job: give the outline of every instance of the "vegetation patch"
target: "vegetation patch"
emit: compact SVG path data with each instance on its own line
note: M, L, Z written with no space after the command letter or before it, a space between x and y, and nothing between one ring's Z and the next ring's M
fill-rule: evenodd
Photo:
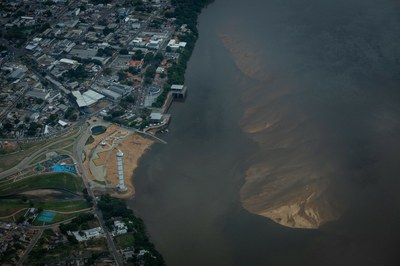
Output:
M122 235L118 236L115 238L116 244L117 249L123 249L134 246L135 243L133 234L124 234L126 235Z
M65 189L76 193L81 192L84 187L81 177L68 173L51 173L49 174L44 174L31 177L23 179L19 181L13 182L0 186L0 194L3 195L15 194L31 190L48 188L59 189Z
M50 210L66 212L71 211L77 211L91 207L92 205L91 203L85 200L65 201L38 201L28 200L24 201L19 199L14 199L12 200L0 200L0 216L7 216L12 214L15 212L24 208L29 208L33 207L35 208L39 208L43 210ZM77 215L76 213L73 215Z
M143 220L135 216L132 210L127 208L126 202L122 199L114 198L108 195L102 195L98 203L98 206L102 212L105 220L105 224L111 229L114 220L123 220L127 224L128 228L128 233L126 237L121 239L121 245L127 245L131 242L136 250L140 250L144 249L150 252L152 256L145 256L145 265L165 265L162 255L155 249L154 244L150 242Z
M95 140L92 135L87 139L87 140L85 144L85 146L88 145L92 144Z

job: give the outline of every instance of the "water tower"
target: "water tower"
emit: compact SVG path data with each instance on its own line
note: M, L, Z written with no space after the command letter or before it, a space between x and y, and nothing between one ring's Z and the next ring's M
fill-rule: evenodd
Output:
M127 190L126 186L125 185L124 179L123 164L123 156L124 154L119 150L117 154L117 164L118 170L119 182L117 186L118 191L119 191L123 192Z

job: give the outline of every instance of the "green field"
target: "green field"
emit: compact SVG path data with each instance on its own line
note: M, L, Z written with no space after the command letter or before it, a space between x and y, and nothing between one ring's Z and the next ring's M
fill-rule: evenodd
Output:
M126 233L128 234L117 236L115 237L116 245L117 249L125 249L125 248L134 246L134 237L132 233Z
M89 211L81 211L83 212L79 212L68 214L63 214L57 213L54 218L52 222L44 222L35 220L33 223L34 226L41 226L56 223L64 221L68 219L71 219L76 217L80 214L88 212Z
M81 177L76 176L72 174L66 173L53 173L49 174L44 174L31 177L20 180L20 181L0 185L0 195L7 195L20 193L26 191L37 189L46 188L62 189L66 189L73 192L81 192L84 187Z
M71 201L50 201L46 202L40 201L32 201L33 207L37 208L41 207L44 210L67 211L74 211L89 208L90 204L85 200L75 200ZM17 199L13 200L0 200L0 217L9 215L22 208L27 208L31 207L30 203ZM56 215L61 215L60 213ZM66 214L69 215L71 214Z
M24 203L20 200L0 200L0 217L5 216L7 216L15 212L20 209L29 207L29 203Z

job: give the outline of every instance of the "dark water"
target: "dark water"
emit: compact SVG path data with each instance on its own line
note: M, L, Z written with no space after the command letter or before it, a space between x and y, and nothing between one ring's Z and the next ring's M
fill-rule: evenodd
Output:
M200 16L200 37L188 68L186 79L190 93L186 103L174 104L172 111L173 119L169 133L163 137L168 141L168 145L157 144L144 156L135 178L137 193L131 205L144 220L155 244L165 258L168 265L397 265L400 261L397 249L400 232L400 202L398 164L400 157L399 125L400 109L400 67L400 4L396 1L347 0L325 1L258 0L240 1L218 0ZM244 183L245 171L257 161L277 167L283 163L265 155L265 145L281 142L285 138L308 142L302 161L308 160L303 171L325 177L328 181L327 198L341 206L343 211L341 218L316 230L289 229L278 225L265 218L248 213L241 207L239 192ZM221 36L226 34L240 40L236 45L253 53L250 62L244 55L238 60L247 61L244 66L255 75L244 75L237 66L238 58L228 52L221 40ZM262 132L252 139L243 129L269 120L271 113L280 118L280 129L271 133ZM275 155L291 164L297 146L293 145ZM253 105L260 107L247 121L242 121L243 113ZM304 123L297 123L295 130L283 130L299 120L299 113ZM260 87L242 99L249 88ZM254 142L267 137L269 142ZM319 167L326 163L330 167ZM284 90L284 96L277 96Z

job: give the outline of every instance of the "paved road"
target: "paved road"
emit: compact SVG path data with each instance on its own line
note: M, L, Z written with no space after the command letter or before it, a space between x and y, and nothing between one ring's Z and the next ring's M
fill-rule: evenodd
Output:
M79 128L81 129L75 134L71 136L62 138L54 142L50 142L46 144L40 148L31 155L26 157L19 163L15 166L7 170L0 173L0 179L10 176L17 173L22 170L28 167L30 162L37 156L41 153L42 153L49 147L67 140L71 139L75 139L79 135L83 128Z
M87 175L85 167L83 165L83 149L87 140L91 134L89 131L90 130L86 124L82 128L81 134L76 140L73 147L74 156L72 157L75 162L79 165L82 172L82 178L89 195L93 198L93 210L99 221L101 227L105 235L110 254L112 255L116 264L121 266L124 265L121 255L117 250L114 242L105 224L101 211L98 209L97 202L95 199L95 196L88 181L86 177Z
M39 229L39 231L34 237L31 241L23 254L21 258L16 265L18 266L23 265L23 263L27 258L29 254L37 242L40 238L43 232L43 229Z

